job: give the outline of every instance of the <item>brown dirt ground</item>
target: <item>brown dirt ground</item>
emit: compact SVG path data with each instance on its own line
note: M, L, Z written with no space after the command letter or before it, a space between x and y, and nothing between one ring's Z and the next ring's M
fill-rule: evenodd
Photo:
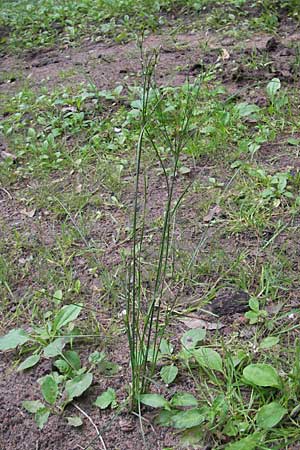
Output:
M201 69L207 69L208 65L219 63L221 67L222 78L223 82L234 82L233 89L240 85L249 84L249 80L263 80L277 76L286 81L293 81L299 76L293 72L292 63L295 58L295 49L291 48L292 44L299 41L300 33L293 23L284 24L276 38L270 34L260 33L251 38L238 43L232 38L225 37L212 31L205 32L194 30L193 32L178 34L172 38L169 34L151 35L144 40L144 49L160 49L160 56L157 71L157 79L159 83L166 85L180 85L185 81L187 76L196 76ZM15 91L20 83L28 80L29 84L37 88L42 85L51 88L69 84L76 84L81 81L92 80L99 89L107 88L111 89L120 84L133 84L140 72L140 51L135 42L130 42L126 44L92 43L88 40L79 48L54 48L31 52L17 58L13 56L4 56L0 63L0 72L16 72L21 74L8 83L3 82L0 86L0 92L10 90ZM270 64L264 69L251 70L247 68L247 62L254 54L258 55L268 54ZM228 51L229 57L223 54L224 49ZM63 79L64 72L68 75Z

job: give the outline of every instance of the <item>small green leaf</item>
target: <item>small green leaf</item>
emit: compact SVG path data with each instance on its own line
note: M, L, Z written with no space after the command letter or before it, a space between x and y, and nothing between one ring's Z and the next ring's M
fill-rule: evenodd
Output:
M50 414L50 410L46 407L39 409L35 414L35 420L39 428L42 430L44 426L47 422Z
M62 290L56 290L54 294L53 295L54 300L58 301L59 303L62 300L63 296L63 294Z
M103 352L96 351L91 354L90 354L88 359L91 364L96 365L102 363L105 359L105 353Z
M261 440L262 435L259 433L254 433L240 440L226 446L225 449L228 450L255 450L260 442Z
M74 291L78 294L80 293L81 283L79 279L77 279L74 284Z
M280 79L276 78L274 78L268 83L267 88L267 92L268 96L272 99L280 89L281 85L281 83Z
M53 322L53 330L55 331L60 329L76 319L79 315L81 311L82 307L77 305L69 304L71 305L67 305L63 306L56 316Z
M25 370L34 366L38 363L40 359L40 355L36 354L37 355L32 355L25 359L19 366L17 370L18 371L20 371Z
M201 348L193 350L193 355L200 366L208 368L212 370L221 371L222 371L222 360L220 355L214 350L210 348L201 347Z
M282 194L286 197L289 198L294 198L294 194L288 191L286 191Z
M246 117L258 112L260 110L258 106L254 104L249 104L246 102L242 102L240 103L235 105L234 109L240 118Z
M243 371L243 375L246 381L257 386L267 387L271 387L280 388L281 382L280 378L277 372L271 365L265 364L251 364L246 366Z
M181 166L178 170L179 173L183 175L188 174L192 171L191 170L190 168L185 166Z
M166 399L162 396L158 394L144 394L140 396L140 402L144 404L145 405L156 408L164 408L169 406L169 404Z
M186 362L187 361L193 357L193 354L191 350L183 349L182 350L178 352L177 356L180 360L181 359Z
M130 106L134 109L142 110L143 104L141 100L133 100L130 104Z
M168 365L170 366L166 366L162 367L161 372L160 370L160 375L165 384L169 384L173 382L175 379L178 373L178 369L177 367L173 365Z
M65 382L66 379L64 375L59 374L59 373L55 371L51 373L51 374L57 385L59 385L64 382ZM44 377L41 378L37 380L40 385L42 384Z
M90 386L92 382L94 376L90 373L86 373L74 377L73 379L66 382L66 388L67 398L70 402L73 398L81 396Z
M260 349L268 349L273 347L279 343L279 336L270 336L265 338L264 338L261 342L259 346Z
M115 89L114 87L113 93L115 96L119 96L121 93L123 89L123 87L124 86L121 85L117 86Z
M82 417L76 416L69 416L68 418L67 416L67 421L70 426L76 427L80 427L83 423L82 419L80 418Z
M180 412L172 410L168 410L162 409L164 410L161 410L155 420L155 423L161 426L165 426L170 427L173 425L173 417Z
M29 129L28 127L27 133L29 137L34 138L36 137L36 133L34 129L30 127Z
M117 364L113 362L105 360L98 365L99 372L104 374L106 376L112 376L116 374L120 371L121 367Z
M248 145L248 149L251 154L254 155L260 148L262 146L254 142Z
M80 358L77 352L73 350L70 350L63 353L63 354L65 358L68 362L72 369L77 371L78 370L81 368L81 363Z
M160 344L160 352L163 354L171 355L173 352L173 347L171 343L164 338L162 338Z
M47 358L52 358L57 356L61 354L64 347L65 347L66 343L66 339L64 338L58 338L56 339L44 348L44 356Z
M243 164L243 162L239 160L237 160L233 162L230 167L233 169L241 167Z
M172 398L170 402L171 406L178 407L197 406L198 404L198 402L196 398L191 394L182 392L183 393L176 393Z
M287 141L289 145L295 146L299 146L300 144L300 139L296 139L291 137L291 139L290 137Z
M109 406L111 405L114 406L116 405L116 394L114 389L110 388L109 388L99 396L97 398L95 402L93 404L101 409L105 409Z
M198 427L193 427L188 429L183 432L180 441L184 449L185 448L187 447L192 448L198 448L197 447L193 447L200 442L203 438L204 433L200 426L196 426Z
M155 350L153 346L150 346L148 350L147 359L148 362L154 362L155 358L157 359L155 360L160 360L162 357L162 353L160 352L155 352ZM142 354L141 352L141 357L143 357Z
M185 332L181 338L181 342L184 348L190 349L195 348L199 341L201 341L205 339L206 334L206 330L202 328L194 328L196 329L191 329Z
M249 301L249 306L251 310L257 313L258 313L260 308L259 301L256 297L251 297Z
M173 417L173 424L174 428L181 429L186 429L191 428L197 426L201 424L205 421L206 418L203 410L195 408L196 409L191 409L186 411L182 411L177 414Z
M242 350L238 350L236 355L228 355L229 362L230 360L235 368L236 367L247 357L247 353Z
M263 406L259 410L256 416L256 422L257 426L263 429L267 429L275 427L282 419L287 413L287 410L281 406L278 402L273 402Z
M30 338L30 337L24 330L20 329L14 329L5 335L0 337L0 351L10 350L11 349L15 349L17 346L25 344Z
M248 319L251 325L255 324L257 323L259 318L259 314L255 313L257 312L251 311L247 311L245 314L246 319Z
M57 367L60 373L65 374L71 371L71 367L69 365L66 361L62 359L58 359L52 364L56 367Z
M32 401L24 401L22 402L22 406L24 409L30 413L34 414L35 413L39 410L45 407L39 400L34 401L34 400Z
M234 437L241 433L245 433L249 428L249 424L245 421L241 421L232 419L228 419L230 420L228 421L223 429L223 433L227 435L227 436Z
M234 437L238 435L239 431L239 429L237 425L237 421L235 421L231 419L231 420L228 421L223 429L223 433L228 436L230 437Z
M58 387L52 375L48 375L44 377L42 382L41 387L42 394L45 400L52 405L54 404L57 398L58 392Z

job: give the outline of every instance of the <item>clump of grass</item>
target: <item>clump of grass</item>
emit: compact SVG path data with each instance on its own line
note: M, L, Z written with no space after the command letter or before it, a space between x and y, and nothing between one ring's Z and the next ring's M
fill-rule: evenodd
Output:
M172 309L172 304L165 305L163 299L166 286L166 274L174 262L171 257L172 242L174 237L174 223L175 215L184 194L176 199L175 192L180 158L189 136L189 129L194 103L199 91L199 85L187 86L186 92L179 110L170 111L164 97L156 86L154 80L155 68L157 60L157 53L147 57L143 65L143 89L140 107L140 133L136 153L136 165L134 206L132 230L133 239L131 261L129 266L128 277L126 323L130 351L132 378L132 407L136 408L141 394L147 391L150 382L154 374L160 345L168 320L169 313ZM143 277L143 257L147 210L147 177L142 165L146 142L153 149L155 160L160 166L165 180L166 200L163 208L163 222L159 234L159 241L157 257L154 263L154 280L150 292L145 289ZM162 150L168 153L168 163L162 156ZM157 145L157 137L159 133L160 146ZM162 314L163 307L167 312ZM141 197L143 204L141 208Z

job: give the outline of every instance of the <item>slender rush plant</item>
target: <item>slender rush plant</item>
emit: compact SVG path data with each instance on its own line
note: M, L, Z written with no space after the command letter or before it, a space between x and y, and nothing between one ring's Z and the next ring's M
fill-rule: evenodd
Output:
M158 88L155 83L155 70L158 58L157 52L145 56L141 45L143 83L140 116L140 131L136 151L136 162L135 189L132 228L133 236L131 258L128 271L126 324L130 353L132 384L131 405L134 410L139 404L139 397L149 389L149 384L155 372L160 344L164 334L173 305L168 304L163 316L162 311L165 306L163 300L166 283L166 275L169 267L174 229L175 214L188 187L176 201L175 193L180 157L189 136L190 122L193 112L195 102L199 92L199 84L188 86L178 114L172 115L172 121L165 105L164 90ZM147 145L150 145L161 168L165 181L167 197L164 207L164 215L162 228L160 232L158 254L155 264L155 272L154 281L150 293L144 289L142 271L142 260L144 245L147 199L147 179L142 166L143 155ZM167 161L171 161L171 169L167 168L161 153L161 148L168 149L168 157ZM144 206L139 205L142 197ZM147 304L144 308L144 297Z

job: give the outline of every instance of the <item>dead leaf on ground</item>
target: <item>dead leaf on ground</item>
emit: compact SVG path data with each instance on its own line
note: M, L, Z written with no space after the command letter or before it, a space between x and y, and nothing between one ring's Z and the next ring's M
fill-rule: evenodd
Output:
M16 155L13 154L9 152L2 150L0 150L0 159L4 159L2 160L8 159L12 159L14 162L17 158Z
M222 54L221 56L223 61L226 60L228 60L230 57L230 55L228 51L224 48L222 50Z
M77 108L73 106L66 106L62 108L62 111L66 113L71 112L69 113L77 112Z
M20 209L20 213L25 216L31 218L33 218L36 213L36 209L32 209L30 210L26 209L22 209L21 211Z
M217 205L210 209L208 213L203 219L204 222L209 222L211 221L219 215L221 214L222 210L219 205Z
M280 302L276 303L272 303L266 306L265 308L268 313L272 315L274 315L278 314L284 305L284 303Z
M220 322L209 322L202 319L196 318L182 318L178 320L187 326L187 327L191 329L200 328L204 328L208 330L217 330L222 328L226 325Z

